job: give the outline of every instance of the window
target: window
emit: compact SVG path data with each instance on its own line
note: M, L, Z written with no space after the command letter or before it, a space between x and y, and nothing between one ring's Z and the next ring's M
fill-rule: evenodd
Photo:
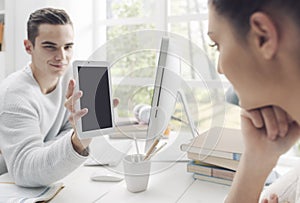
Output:
M209 42L207 35L207 17L208 13L207 4L207 0L112 0L100 1L94 0L94 29L95 46L105 43L108 40L112 40L120 36L130 32L148 29L153 29L166 31L180 35L190 40L206 52L213 63L216 64L217 56L216 50L208 46ZM131 117L133 112L129 110L139 103L151 104L151 100L153 87L149 86L139 87L141 81L148 81L153 84L155 71L156 55L154 51L147 50L142 52L129 53L116 61L111 68L113 85L113 96L120 98L121 102L119 108L119 117ZM211 105L210 97L205 90L198 87L200 78L195 75L190 66L183 62L182 67L182 74L190 86L194 96L201 105L197 105L198 111ZM177 113L181 114L183 107L178 107ZM132 43L128 40L128 46ZM216 89L217 92L221 90Z

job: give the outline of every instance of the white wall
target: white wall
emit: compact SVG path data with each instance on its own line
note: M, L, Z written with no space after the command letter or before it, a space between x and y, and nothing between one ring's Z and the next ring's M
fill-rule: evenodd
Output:
M61 8L67 11L74 25L75 36L74 43L75 43L74 50L74 59L87 59L91 54L93 50L93 33L92 29L93 23L93 0L67 0L63 1L59 0L48 0L47 6L58 8Z
M26 23L28 19L29 15L32 11L41 7L44 7L43 2L43 1L26 0L24 1L18 1L15 6L15 20L14 27L16 35L15 38L15 59L16 57L15 68L18 69L24 67L29 59L30 59L29 55L25 52L23 45L23 40L26 39Z
M64 0L66 1L56 0L39 1L33 0L6 0L6 8L8 13L6 20L7 27L6 40L6 59L6 75L24 67L30 59L30 56L25 51L23 47L23 40L26 39L26 24L30 13L37 9L44 7L52 7L65 9L73 20L75 35L74 59L87 59L92 53L94 49L93 38L94 38L92 29L90 29L93 25L93 0Z

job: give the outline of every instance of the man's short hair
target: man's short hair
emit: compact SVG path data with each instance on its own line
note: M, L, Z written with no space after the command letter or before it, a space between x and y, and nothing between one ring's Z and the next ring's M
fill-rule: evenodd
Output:
M68 24L73 25L71 20L69 16L65 11L61 9L49 8L44 8L37 10L30 15L27 24L27 36L33 45L34 47L35 43L35 38L38 36L39 32L39 26L42 24L60 25L64 25Z

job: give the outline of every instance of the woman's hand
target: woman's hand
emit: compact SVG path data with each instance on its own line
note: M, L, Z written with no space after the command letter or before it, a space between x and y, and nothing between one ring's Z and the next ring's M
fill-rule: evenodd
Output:
M266 106L268 107L264 107L247 111L245 110L242 111L242 116L244 116L250 118L253 124L256 128L265 128L266 130L267 137L272 140L275 140L278 136L283 137L285 136L288 130L288 126L292 121L291 117L282 109L280 107L274 106Z
M270 195L269 199L264 199L260 202L263 203L278 203L278 198L276 194L271 194L273 195ZM286 203L288 203L287 201Z
M248 111L242 110L241 115L241 125L245 148L243 153L230 191L225 202L258 202L260 194L263 188L264 183L269 173L276 164L279 157L281 155L293 146L300 136L300 129L298 124L290 119L288 115L283 110L278 107L266 107Z
M241 117L242 130L244 135L246 151L245 150L246 155L251 154L262 161L265 159L269 159L274 161L278 159L280 155L284 153L289 150L298 139L300 134L300 130L299 125L290 118L284 110L278 107L271 106L261 108L249 111L242 110Z

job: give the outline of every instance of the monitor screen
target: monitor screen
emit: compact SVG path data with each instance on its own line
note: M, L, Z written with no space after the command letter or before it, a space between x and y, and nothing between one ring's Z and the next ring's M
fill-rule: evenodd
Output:
M178 80L180 73L180 60L178 57L171 55L170 49L174 48L172 44L169 44L169 38L163 37L161 42L161 46L159 51L157 67L155 79L154 90L152 100L150 115L145 151L149 149L151 145L157 137L161 136L166 129L173 114L175 109L175 105L177 100L177 94L181 84Z
M80 109L88 108L88 113L81 118L82 126L82 132L100 129L107 128L112 128L113 124L112 117L111 101L110 94L109 82L108 67L83 66L78 66L78 77L80 90L84 91L83 92L83 96L80 100Z

